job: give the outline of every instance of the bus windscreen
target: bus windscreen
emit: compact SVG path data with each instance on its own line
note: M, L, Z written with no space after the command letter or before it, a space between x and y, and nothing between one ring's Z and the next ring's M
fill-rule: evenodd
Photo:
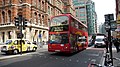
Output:
M64 44L68 43L68 34L66 33L63 33L59 34L52 34L50 35L50 39L49 43L52 44Z
M50 27L50 32L54 32L61 31L68 31L69 29L68 25L62 25L60 26L54 26Z

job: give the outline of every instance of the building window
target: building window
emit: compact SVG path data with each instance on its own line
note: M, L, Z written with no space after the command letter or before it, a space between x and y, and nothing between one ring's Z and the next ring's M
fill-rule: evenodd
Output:
M11 22L11 11L9 9L8 14L8 22Z
M2 38L4 44L5 41L5 32L2 32Z
M48 27L50 24L50 19L48 19Z
M9 4L13 3L11 1L11 0L9 0Z
M86 15L84 14L80 14L80 17L84 17Z
M45 33L45 31L43 31L43 36Z
M48 14L50 14L50 7L48 5Z
M53 3L55 1L51 0L52 5Z
M51 10L51 14L54 15L54 11L52 7Z
M50 0L46 0L49 2L50 4Z
M79 13L79 12L78 8L74 8L76 9L76 17L78 17Z
M40 9L41 7L40 8L41 4L41 0L39 0L38 8Z
M5 23L5 12L3 10L2 15L2 23Z
M36 4L36 0L33 0L32 2L34 7L35 6L38 4Z
M44 2L42 0L42 6L41 8L44 12Z
M2 4L3 3L4 6L5 4L5 0L3 0Z
M37 19L37 13L35 11L34 16L34 22L36 25Z
M20 4L23 0L19 0Z
M43 31L43 35L42 33L43 36L43 39L46 39L45 31Z
M8 31L8 39L11 39L11 31Z
M85 4L85 1L80 1L80 4L83 5Z
M38 24L41 25L40 19L41 17L40 13L38 16Z
M44 25L44 15L42 15L42 25Z
M85 8L79 8L80 12L85 12Z

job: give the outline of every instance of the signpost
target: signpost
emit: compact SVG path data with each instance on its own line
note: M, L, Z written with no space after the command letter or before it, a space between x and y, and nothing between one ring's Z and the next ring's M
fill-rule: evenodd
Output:
M23 28L24 30L26 26L27 28L27 22L28 22L22 15L18 15L18 17L15 17L15 25L20 31L21 32L17 34L17 38L21 39L20 40L21 50L21 56L22 54L22 39L24 36L22 32Z
M105 17L105 21L104 25L105 23L105 28L108 33L109 46L108 44L109 48L110 56L110 58L112 66L113 66L113 60L112 47L111 34L111 30L114 31L117 27L116 21L114 21L114 15L112 14L108 14L104 15Z

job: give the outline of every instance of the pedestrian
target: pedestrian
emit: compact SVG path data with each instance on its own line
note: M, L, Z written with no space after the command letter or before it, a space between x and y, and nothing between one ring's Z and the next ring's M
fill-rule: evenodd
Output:
M118 38L113 38L113 43L117 51L117 53L120 52L119 45L120 47L120 42Z
M42 47L42 46L41 42L38 42L38 44L40 47L41 49Z
M108 38L106 37L102 40L104 40L106 47L106 52L108 53L109 52L108 48L109 44Z
M43 41L42 44L43 45L46 43Z

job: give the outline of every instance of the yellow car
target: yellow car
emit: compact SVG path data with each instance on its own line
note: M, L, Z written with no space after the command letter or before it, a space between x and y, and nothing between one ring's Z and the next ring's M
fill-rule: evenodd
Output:
M22 44L22 52L29 51L36 51L37 49L37 45L33 44L31 44L28 40L24 39L22 39L22 41L19 39L10 39L6 41L5 45L1 47L1 52L3 52L7 54L9 53L12 54L10 53L15 54L16 54L20 52L21 52L21 42Z

